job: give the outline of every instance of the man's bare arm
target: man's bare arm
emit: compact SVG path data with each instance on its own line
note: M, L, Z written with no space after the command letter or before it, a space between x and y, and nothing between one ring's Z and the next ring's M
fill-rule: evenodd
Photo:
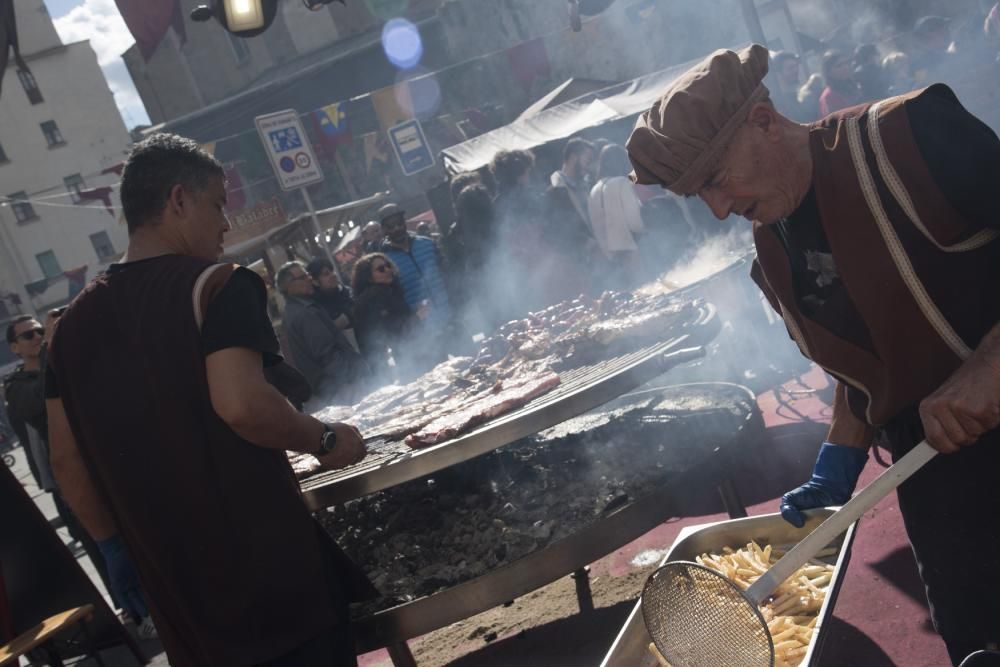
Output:
M318 449L325 429L320 421L298 412L265 378L260 353L247 348L226 348L206 356L206 368L212 404L215 411L239 436L256 445L267 448L312 453ZM364 456L365 451L362 438L355 428L345 425L333 425L337 435L337 445L332 453L320 459L326 468L338 468L356 462Z
M116 535L118 531L113 519L101 496L97 490L80 452L68 421L61 399L46 399L46 406L48 418L50 462L60 493L78 519L94 540L99 542Z
M863 449L869 448L874 438L875 430L872 426L858 419L850 410L847 397L847 387L838 382L835 388L833 412L830 429L827 438L827 442Z

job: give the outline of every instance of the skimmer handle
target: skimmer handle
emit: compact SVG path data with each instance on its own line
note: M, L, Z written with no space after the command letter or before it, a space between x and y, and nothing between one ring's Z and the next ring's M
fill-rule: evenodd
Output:
M937 452L924 440L886 470L790 550L746 590L746 596L757 606L775 591L778 586L805 564L888 494L935 456Z

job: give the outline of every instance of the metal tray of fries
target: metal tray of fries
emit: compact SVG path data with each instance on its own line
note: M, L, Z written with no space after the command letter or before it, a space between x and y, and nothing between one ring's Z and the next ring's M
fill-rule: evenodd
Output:
M778 547L787 548L799 541L837 509L835 507L807 511L808 518L805 527L798 529L785 522L778 513L686 527L682 530L661 563L679 560L694 561L696 557L707 552L720 553L724 547L739 548L754 540L762 547L768 544ZM832 613L848 563L856 523L826 549L820 559L834 566L834 572L818 615L812 639L800 666L817 665L824 639L823 626ZM640 598L602 662L600 667L660 667L658 662L649 649L651 641L643 619Z

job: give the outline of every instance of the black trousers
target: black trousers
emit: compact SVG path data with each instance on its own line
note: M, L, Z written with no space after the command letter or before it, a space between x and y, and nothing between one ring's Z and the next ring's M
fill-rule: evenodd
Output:
M349 624L332 628L328 631L297 647L290 652L259 665L259 667L356 667L357 663L355 653L354 639Z
M1000 643L1000 487L1000 428L986 434L976 443L955 454L937 456L898 488L898 497L904 522L926 591L934 626L945 641L952 662L957 665L970 653L985 648L988 643ZM910 409L882 431L892 448L893 459L897 460L923 439L923 429L916 409Z

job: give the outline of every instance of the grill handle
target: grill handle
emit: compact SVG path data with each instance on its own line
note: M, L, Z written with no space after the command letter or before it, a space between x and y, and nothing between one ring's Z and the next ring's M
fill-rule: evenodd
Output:
M660 357L659 362L660 371L665 372L679 365L705 357L706 353L704 346L693 346L691 347L683 348L667 353Z

